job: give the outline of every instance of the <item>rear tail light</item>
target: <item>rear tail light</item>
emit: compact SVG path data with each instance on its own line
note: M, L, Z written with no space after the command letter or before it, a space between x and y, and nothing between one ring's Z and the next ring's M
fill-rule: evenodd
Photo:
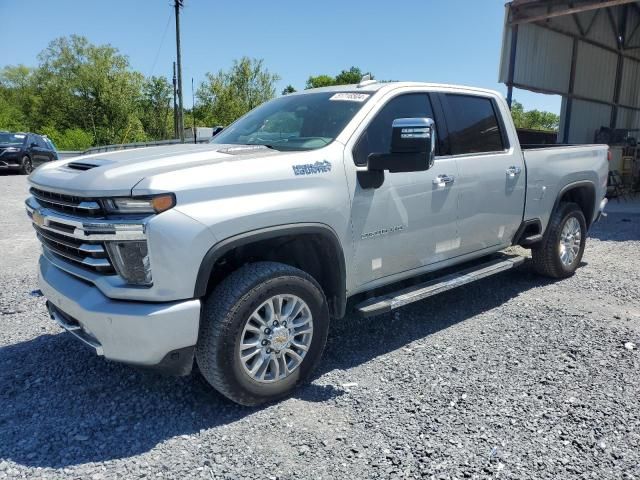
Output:
M607 160L610 162L612 159L612 153L610 149L607 152Z

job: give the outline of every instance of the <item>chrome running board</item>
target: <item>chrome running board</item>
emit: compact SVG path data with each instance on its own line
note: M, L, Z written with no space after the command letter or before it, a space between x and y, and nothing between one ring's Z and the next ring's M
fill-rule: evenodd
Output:
M503 255L488 261L426 282L377 297L371 298L357 305L354 309L365 318L389 312L395 309L440 293L513 268L523 263L526 258L516 255Z

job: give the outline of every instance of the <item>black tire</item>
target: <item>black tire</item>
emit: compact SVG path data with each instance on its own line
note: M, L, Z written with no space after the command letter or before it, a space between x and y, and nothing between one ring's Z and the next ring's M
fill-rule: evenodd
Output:
M25 155L22 159L20 170L20 173L24 175L28 175L33 171L33 167L31 159L27 156Z
M288 395L300 384L307 380L321 358L326 341L329 325L329 311L324 293L316 281L304 271L284 264L272 262L258 262L243 266L220 283L207 298L204 303L196 352L196 360L202 374L209 384L230 400L245 406L253 406L280 399ZM294 294L308 304L313 320L313 333L308 351L297 368L285 378L274 383L259 383L246 373L239 358L240 338L248 318L266 299L279 294Z
M565 278L573 275L580 263L584 252L587 230L585 218L579 206L574 203L561 203L558 207L552 214L546 231L542 241L531 249L532 253L533 267L536 272L542 275L553 278ZM573 260L569 265L565 265L562 261L560 255L560 243L562 230L570 218L574 218L578 221L581 233L579 251Z

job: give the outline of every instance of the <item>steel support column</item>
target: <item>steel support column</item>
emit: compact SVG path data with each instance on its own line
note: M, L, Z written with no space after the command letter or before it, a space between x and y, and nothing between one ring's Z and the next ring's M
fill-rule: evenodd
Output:
M507 85L507 102L510 109L512 105L513 88L515 69L516 54L518 33L518 25L516 24L511 27L512 29L510 55L508 74Z
M569 143L569 136L572 112L573 96L575 78L578 48L579 41L577 38L573 38L571 62L568 92L568 96L566 96L566 104L563 127L563 143Z

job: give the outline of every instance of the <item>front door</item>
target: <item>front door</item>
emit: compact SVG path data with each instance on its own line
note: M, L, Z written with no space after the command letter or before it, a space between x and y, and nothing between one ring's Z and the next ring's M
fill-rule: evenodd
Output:
M384 181L379 188L362 188L355 176L351 179L352 187L351 222L354 234L354 274L356 281L355 288L380 278L403 273L456 255L459 244L456 221L457 197L457 185L455 181L458 173L455 159L436 157L434 166L427 171L403 173L384 172ZM375 109L366 127L358 137L352 149L349 144L345 150L345 165L353 163L357 166L366 166L369 153L389 153L391 143L392 121L397 118L435 118L427 92L399 94Z
M445 112L449 136L448 140L453 158L457 160L459 174L456 180L459 198L458 214L461 243L459 253L465 254L509 243L522 221L526 180L522 155L519 149L511 147L501 118L498 104L494 99L479 95L447 94L440 95Z

